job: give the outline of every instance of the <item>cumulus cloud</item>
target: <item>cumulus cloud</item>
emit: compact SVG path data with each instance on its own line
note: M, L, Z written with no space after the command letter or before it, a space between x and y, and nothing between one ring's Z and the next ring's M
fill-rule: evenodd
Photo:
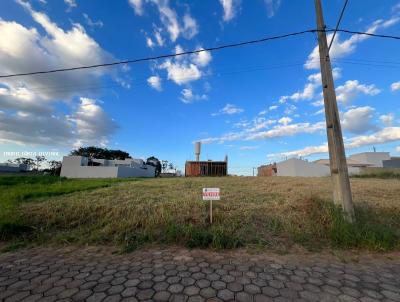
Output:
M376 131L374 134L357 136L345 140L345 147L348 149L352 149L367 146L388 143L398 141L400 140L400 127L389 127ZM325 144L318 146L309 146L302 149L297 150L293 151L280 153L281 156L307 156L315 154L328 153L328 146L325 142Z
M161 82L161 78L158 76L152 76L147 79L148 84L153 88L158 91L161 91L162 89Z
M22 77L17 81L3 78L0 82L0 109L8 109L1 115L2 130L0 134L0 140L12 143L24 143L47 144L69 143L73 140L79 139L80 132L74 130L77 119L72 120L68 119L75 114L74 96L80 96L74 88L79 86L96 84L105 73L110 71L98 69L99 70L86 70L45 75ZM86 32L80 24L74 23L70 30L64 30L50 20L46 14L33 10L28 2L18 1L32 17L34 21L44 29L44 34L41 34L35 27L27 28L17 22L0 20L0 68L4 74L9 74L30 71L55 69L83 65L99 64L111 60L112 56L101 48ZM57 112L56 105L63 101L67 106L68 114ZM104 122L106 127L109 120L105 118ZM105 137L99 131L98 137Z
M186 88L181 91L181 101L186 104L188 104L192 103L196 101L206 100L207 99L207 95L203 94L202 95L193 93L192 89L188 88Z
M240 0L220 0L220 2L223 8L223 20L226 22L228 22L233 19L236 15L240 5Z
M275 110L279 107L277 105L273 105L269 107L269 109L270 111Z
M390 114L385 114L380 116L379 118L381 122L387 126L391 126L393 124L394 118L394 114L392 113L388 113Z
M351 109L346 112L342 113L342 119L341 124L344 130L348 131L352 133L360 134L378 128L372 123L374 108L367 106L359 107Z
M322 85L321 76L320 72L309 75L307 78L308 82L309 83L306 83L302 91L298 91L290 95L285 96L281 96L279 100L280 103L285 103L289 100L295 101L296 102L302 100L312 100L315 96L316 89L317 89ZM332 70L333 78L337 79L341 77L341 69L339 68L335 68Z
M339 32L337 34L333 43L330 51L330 55L331 59L335 59L342 58L349 55L354 52L360 42L364 41L370 38L369 36L352 34L348 39L342 40ZM381 29L384 29L392 26L396 24L400 21L400 16L395 15L390 18L386 20L379 19L374 22L367 28L366 32L370 33L374 33ZM319 69L319 49L318 44L310 54L304 66L307 69ZM333 33L327 35L327 39L329 42L333 35Z
M395 91L400 90L400 80L399 82L395 82L391 84L391 91Z
M103 146L107 145L109 136L114 133L117 127L115 122L109 118L105 111L97 104L96 100L82 97L78 108L75 114L71 119L75 122L76 126L76 130L78 138L75 142L75 145L89 145L95 143L99 144Z
M135 14L139 15L139 16L143 15L143 1L141 0L129 0L129 3L134 10Z
M360 95L362 94L371 96L375 96L381 92L376 86L372 84L370 85L360 84L359 81L355 80L349 80L343 85L337 87L336 90L337 97L337 101L347 105L349 104Z
M76 0L64 0L65 4L67 5L69 10L71 10L73 8L77 7L77 5Z
M283 125L287 125L292 122L292 119L289 117L283 117L279 119L278 122L279 123Z
M204 143L223 143L227 141L238 141L263 140L281 137L285 137L305 133L315 133L320 131L325 128L325 122L309 123L308 122L302 123L291 123L275 125L270 129L261 131L261 129L269 126L275 123L275 121L264 120L263 122L258 124L259 127L250 127L238 132L231 132L223 135L219 137L211 137L201 140Z
M212 116L215 116L223 114L226 115L231 115L238 114L244 112L244 109L241 108L233 104L230 104L228 103L221 109L216 113L213 113Z
M104 24L103 23L101 20L95 21L93 21L85 12L83 15L87 25L92 28L97 28L95 27L102 28Z
M272 18L275 15L279 8L281 4L281 0L265 0L265 2L267 9L267 14L268 18Z
M200 79L203 75L202 69L208 65L212 58L209 52L204 51L190 56L179 56L173 59L168 59L163 63L158 66L159 69L165 69L167 72L168 79L173 80L176 84L181 85ZM176 47L176 53L181 53L185 51L178 45Z

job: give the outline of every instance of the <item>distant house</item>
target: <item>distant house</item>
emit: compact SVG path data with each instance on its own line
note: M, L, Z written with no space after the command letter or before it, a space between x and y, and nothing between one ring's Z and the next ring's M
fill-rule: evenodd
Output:
M283 176L306 177L322 177L330 175L330 171L329 167L325 166L326 165L306 161L301 159L293 158L280 162L276 164L277 176Z
M277 174L277 170L276 163L272 164L266 165L261 165L261 166L257 168L257 176L262 176L260 177L269 176L274 176Z
M258 167L258 176L282 176L315 177L322 177L330 175L330 163L329 159L320 159L313 162L296 158L292 158L272 165L266 165ZM364 169L380 167L381 168L400 168L400 157L390 157L389 152L365 152L351 155L347 158L347 162L349 175L356 175L362 173Z
M347 162L348 170L349 175L356 175L361 173L365 168L372 167L373 165L374 164L361 162L355 160L351 158L347 158ZM328 167L330 166L330 160L328 159L320 159L313 162L315 163L324 165Z
M130 158L123 160L92 159L86 158L88 157L78 156L64 156L63 158L60 176L70 178L116 178L139 177L155 177L155 167L150 165L146 165L144 161L140 159L134 159Z
M0 163L0 172L8 172L12 173L25 172L29 170L29 169L28 165L24 164L5 163Z

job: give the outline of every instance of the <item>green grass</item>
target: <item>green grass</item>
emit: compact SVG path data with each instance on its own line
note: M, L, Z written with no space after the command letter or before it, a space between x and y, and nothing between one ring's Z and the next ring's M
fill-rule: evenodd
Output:
M38 178L0 179L0 186L8 189L0 191L1 203L11 205L12 211L3 217L1 227L2 238L8 240L12 248L31 243L82 244L119 245L123 251L130 251L146 244L176 244L188 247L213 248L219 249L245 247L252 247L284 251L298 244L312 251L326 248L341 249L364 249L378 251L400 250L400 182L396 179L352 179L352 184L357 222L351 225L344 221L340 210L334 207L331 201L332 190L329 178L261 178L241 177L153 179L139 181L103 180L72 180L36 177ZM213 225L209 224L208 203L201 200L202 187L221 187L222 200L214 202Z
M400 179L400 169L392 168L394 169L384 168L371 168L367 169L362 173L358 175L354 175L353 177L360 178L371 178L392 179Z
M56 176L0 176L0 239L5 239L8 237L14 237L19 234L25 234L33 231L32 227L19 223L13 214L16 208L22 203L39 201L40 199L49 198L81 191L93 190L94 189L108 187L121 182L132 180L130 179L77 179L69 180L65 178L61 178Z

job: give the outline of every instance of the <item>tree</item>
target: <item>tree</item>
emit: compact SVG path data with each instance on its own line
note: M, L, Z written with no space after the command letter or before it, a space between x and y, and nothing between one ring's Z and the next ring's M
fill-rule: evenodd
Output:
M97 147L95 146L89 146L87 147L81 147L70 152L70 155L81 156L87 157L87 158L91 159L95 158L113 160L123 160L127 158L131 158L130 154L127 152L120 150L115 150Z
M175 168L176 167L172 164L174 163L169 163L168 168L170 170L174 170Z
M166 160L162 160L162 171L165 172L168 167L168 161Z
M46 158L43 156L36 156L35 158L36 166L36 170L39 171L40 167L42 162L46 161Z
M50 173L53 175L60 175L61 167L62 165L60 161L52 160L50 161L48 161L49 169Z
M21 158L17 158L13 160L9 160L10 163L24 164L28 166L28 168L31 167L35 166L35 162L34 159L30 158L29 158L19 157Z
M147 157L146 164L149 165L154 166L155 168L155 175L156 177L160 175L161 171L162 168L161 163L156 157L152 156L148 158Z

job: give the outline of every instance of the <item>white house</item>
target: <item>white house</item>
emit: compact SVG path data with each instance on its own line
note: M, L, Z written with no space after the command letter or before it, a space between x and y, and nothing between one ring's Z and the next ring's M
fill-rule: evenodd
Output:
M350 156L349 155L349 159L353 160L370 165L372 167L383 167L383 161L391 159L390 154L389 152L365 152L363 153L354 154Z
M276 164L277 176L289 176L312 177L322 177L330 175L330 164L329 159L322 159L311 162L305 160L294 158L292 158ZM371 167L393 167L400 166L400 159L395 158L391 158L389 152L365 152L363 153L354 154L347 158L347 162L349 175L356 175L361 173L365 169Z
M284 176L305 177L322 177L330 175L330 168L325 165L311 162L295 158L292 158L287 160L280 162L276 164L277 172L276 176Z
M155 167L150 165L146 165L144 161L140 159L133 159L131 158L123 160L89 159L87 157L79 156L64 156L63 158L60 176L70 178L116 178L139 177L155 177Z

